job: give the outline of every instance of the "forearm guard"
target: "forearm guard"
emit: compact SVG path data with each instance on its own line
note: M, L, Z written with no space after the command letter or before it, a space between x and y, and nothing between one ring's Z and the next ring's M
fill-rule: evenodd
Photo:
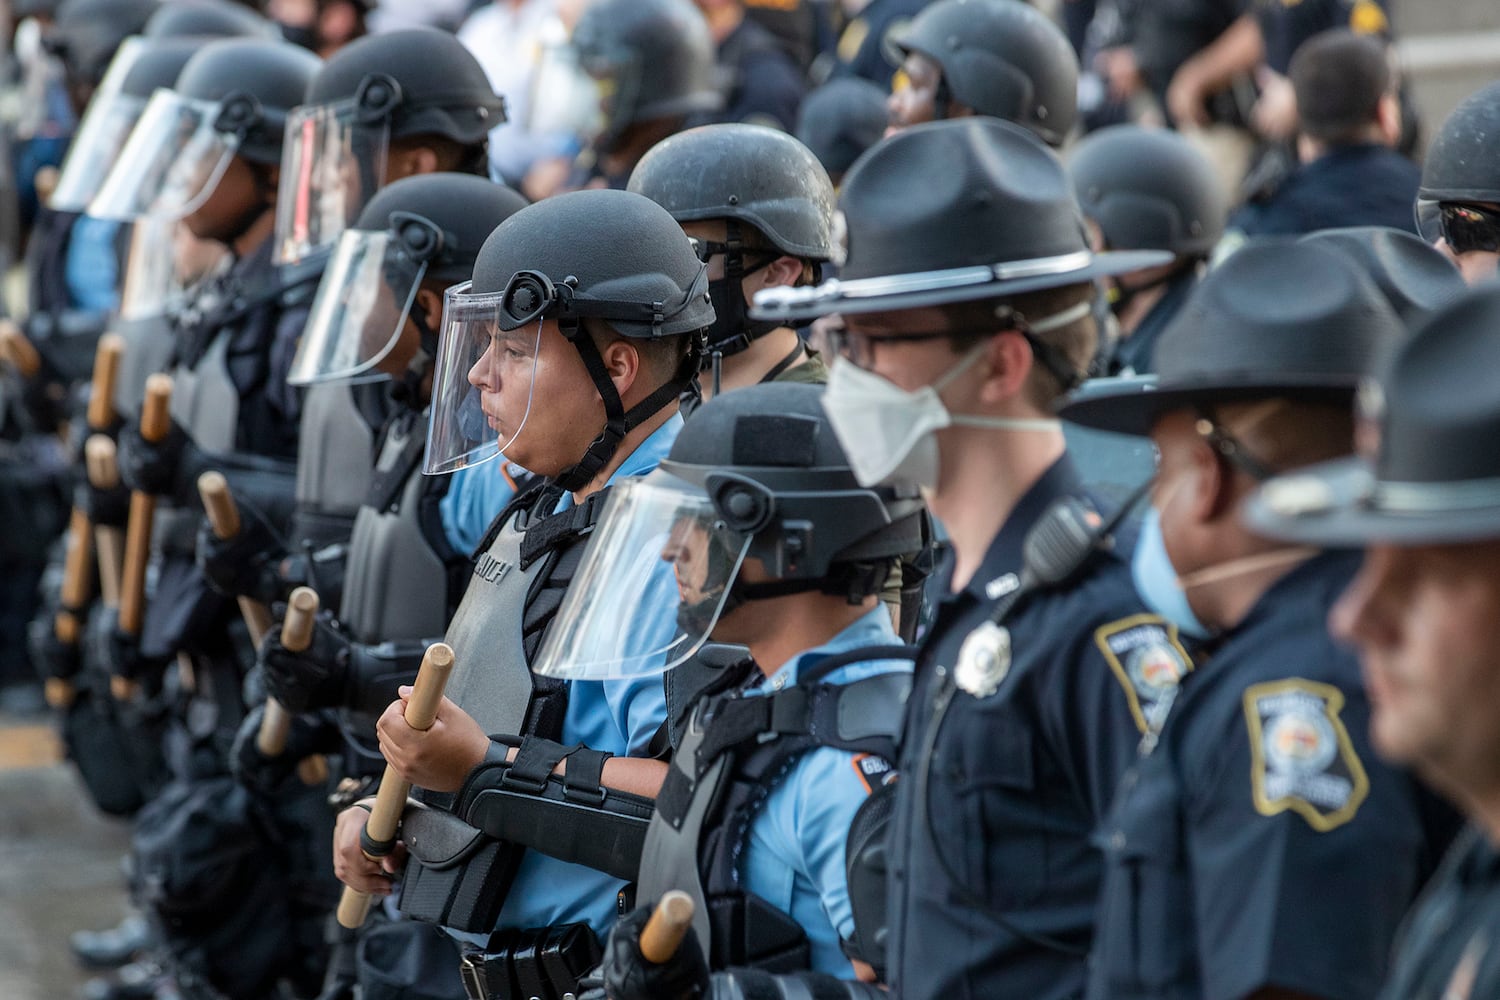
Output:
M610 754L579 746L566 746L532 736L510 741L493 740L487 758L472 771L461 790L455 811L468 823L496 839L518 844L567 862L580 864L625 880L634 880L638 875L642 849L655 800L602 786L603 764ZM566 757L566 773L560 777L551 771ZM504 760L512 744L519 748L514 762Z

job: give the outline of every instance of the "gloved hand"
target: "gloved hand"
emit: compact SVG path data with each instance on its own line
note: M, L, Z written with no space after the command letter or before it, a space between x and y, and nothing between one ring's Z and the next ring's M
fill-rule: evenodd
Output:
M251 792L268 797L276 794L279 787L293 775L299 762L306 757L336 749L339 736L336 726L319 714L292 715L284 752L274 758L263 755L256 744L265 711L263 704L252 709L240 725L233 742L229 759L231 775Z
M289 591L276 568L286 552L281 539L255 508L247 504L239 504L241 531L230 539L219 539L206 517L200 525L196 543L196 562L208 583L219 592L231 597L246 596L269 606L285 598Z
M63 643L57 638L53 619L55 612L49 609L45 609L28 623L27 645L31 660L40 678L71 678L77 675L82 665L80 647L76 644Z
M85 639L85 656L90 664L95 665L107 675L145 682L159 679L166 661L148 659L140 654L138 638L127 634L118 627L118 610L100 606L87 625Z
M124 528L128 520L130 491L121 483L107 490L96 489L86 479L77 485L74 492L74 505L87 513L92 524L98 526Z
M693 1000L707 994L710 983L709 969L693 929L689 929L672 958L660 965L648 962L640 952L640 935L651 913L651 907L640 907L619 920L610 931L604 951L602 973L606 992L610 1000Z
M311 645L300 653L289 651L281 642L279 623L266 637L259 650L258 662L264 672L267 692L293 712L341 706L346 690L351 650L351 642L331 625L331 615L323 611L317 616Z
M120 431L117 453L121 481L130 489L160 496L186 497L196 478L196 471L203 463L200 451L174 421L165 438L158 442L147 442L141 435L139 426L133 424Z

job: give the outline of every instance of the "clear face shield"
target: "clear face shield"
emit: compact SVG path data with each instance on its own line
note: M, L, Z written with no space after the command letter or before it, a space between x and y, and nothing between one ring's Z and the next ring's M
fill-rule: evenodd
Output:
M147 102L146 98L114 92L97 94L91 102L64 160L58 181L48 205L57 212L83 212L102 186L112 167L119 159L132 130L144 112Z
M399 85L388 77L374 75L367 77L354 98L330 104L304 106L294 109L287 119L276 212L274 256L277 264L290 265L333 246L341 232L350 226L384 180L389 142L389 115L402 99Z
M477 465L501 455L520 434L531 412L544 319L539 308L518 324L505 307L514 297L513 287L494 293L470 294L470 281L445 290L442 326L434 366L431 412L423 472L428 475L444 474Z
M230 262L228 250L219 242L195 238L180 220L148 216L133 223L121 294L120 315L125 321L161 316L185 297L187 290L219 271Z
M287 379L290 384L301 385L333 381L373 381L401 374L389 364L383 365L398 345L432 257L442 248L442 233L426 219L395 212L391 229L380 231L345 229L325 270Z
M627 479L614 487L604 513L532 670L541 675L567 679L590 680L624 679L659 674L685 661L708 639L722 616L752 537L729 528L704 490L660 470L642 479Z

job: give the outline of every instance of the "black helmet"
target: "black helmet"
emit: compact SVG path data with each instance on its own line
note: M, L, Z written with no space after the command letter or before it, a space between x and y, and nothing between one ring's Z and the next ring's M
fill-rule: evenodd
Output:
M1482 88L1465 99L1445 120L1434 137L1426 154L1418 196L1419 201L1444 202L1500 202L1500 81Z
M859 485L822 405L822 388L815 385L767 382L717 396L698 409L679 434L660 469L704 490L727 527L750 538L746 556L761 559L772 576L782 580L807 580L809 587L859 600L880 590L892 559L919 551L923 544L923 503L914 490L899 494L891 487L866 488ZM739 584L735 589L754 597L754 585Z
M1066 173L1057 157L1028 130L990 116L927 122L898 132L875 146L851 170L841 191L840 206L847 224L847 256L838 279L807 289L768 288L757 295L753 314L764 319L804 319L832 313L873 312L1004 298L1027 292L1072 285L1169 262L1172 257L1156 250L1093 254L1085 243L1083 222Z
M1222 234L1228 210L1212 165L1191 143L1173 131L1121 124L1091 133L1078 143L1067 162L1076 194L1085 215L1100 227L1106 246L1116 249L1159 249L1183 256L1208 256Z
M86 85L98 85L116 51L127 37L139 33L157 7L156 0L65 0L58 7L53 26L46 36L45 46L62 61L70 80Z
M917 52L935 61L941 69L946 95L981 114L1017 122L1054 146L1062 144L1073 125L1077 111L1078 60L1065 34L1046 16L1018 0L938 0L920 12L892 41L903 56Z
M469 280L482 245L501 222L529 204L523 196L507 187L476 176L457 173L436 173L403 178L381 189L364 208L353 228L380 232L397 226L403 218L430 222L439 237L427 258L426 277L453 283Z
M419 135L440 135L465 145L481 144L491 130L506 121L505 98L496 94L479 62L451 33L429 28L414 28L372 35L355 40L332 55L307 88L302 103L319 106L355 99L375 117L389 122L391 138ZM362 115L361 122L367 125L371 119Z
M174 88L181 72L188 62L203 46L202 38L166 37L146 40L134 57L120 85L120 94L147 100L158 88Z
M215 128L231 127L242 135L236 154L250 161L263 164L279 164L286 116L301 100L301 96L322 62L315 55L290 43L253 39L219 39L201 47L184 67L174 88L181 97L222 103L226 106Z
M631 124L718 110L724 102L716 83L715 48L704 18L689 0L599 0L584 10L571 38L584 70L597 79L610 81L614 88L605 112L605 134L616 136Z
M226 0L174 0L161 4L146 23L141 33L145 38L191 37L258 37L276 40L281 39L281 33L274 23L244 5Z
M795 134L816 156L830 175L842 175L868 149L883 137L888 123L885 91L869 81L856 77L836 78L809 92L800 106Z
M827 262L834 254L832 223L836 200L832 184L819 162L803 144L780 130L749 124L713 124L689 130L663 140L645 154L630 176L629 190L646 196L666 209L679 222L734 218L751 226L785 255Z

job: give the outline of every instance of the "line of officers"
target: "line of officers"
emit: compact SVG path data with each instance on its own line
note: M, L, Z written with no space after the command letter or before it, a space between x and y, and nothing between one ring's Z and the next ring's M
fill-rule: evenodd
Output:
M950 112L885 138L834 187L811 153L783 133L744 124L692 128L654 146L619 190L584 190L533 203L474 174L505 104L450 35L412 30L357 41L327 61L260 37L149 45L123 73L152 79L149 102L129 83L99 99L129 137L93 168L90 216L135 222L130 273L159 291L129 322L110 415L92 428L115 443L116 471L79 488L83 524L153 540L144 616L72 593L56 610L88 626L40 637L75 761L96 795L135 796L132 892L158 931L172 989L185 996L544 997L1001 997L1498 997L1496 637L1500 289L1466 290L1452 266L1418 239L1380 230L1250 244L1201 278L1159 335L1153 377L1085 380L1100 356L1100 289L1173 260L1171 249L1091 249L1071 180L1055 153L1072 111L1016 92L1008 118ZM651 907L671 888L693 899L692 931L667 961L647 960L639 943ZM440 639L457 664L429 729L404 717L418 663ZM385 766L415 787L392 852L369 836L370 796ZM306 644L265 626L300 584L314 587L323 607ZM197 482L208 469L224 474L240 514L237 534L204 521ZM330 930L338 882L383 901L365 929ZM170 425L135 418L152 370L170 372ZM293 714L278 753L257 739L279 709ZM796 329L822 319L820 356Z

